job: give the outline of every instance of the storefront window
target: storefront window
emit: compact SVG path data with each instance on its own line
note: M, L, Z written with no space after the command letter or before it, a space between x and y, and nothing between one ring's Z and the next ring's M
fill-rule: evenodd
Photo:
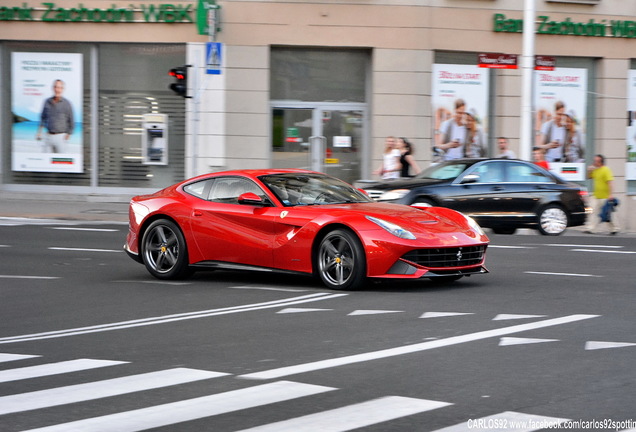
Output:
M100 44L99 52L99 186L160 188L176 182L184 178L185 118L185 99L173 93L168 87L172 81L168 75L169 69L185 64L185 45L111 44ZM153 142L161 144L153 148Z
M10 79L2 80L3 88L2 124L6 125L0 133L0 139L2 143L3 183L90 186L90 161L89 132L85 126L90 123L90 103L89 82L90 46L86 44L70 43L12 42L3 45L2 56L5 74ZM44 110L45 102L57 93L65 99L64 109L56 111L59 115L47 115L51 110ZM50 121L42 127L41 120L43 110Z
M365 102L365 88L369 57L369 51L363 50L311 49L289 48L273 48L271 55L271 99L278 100L292 100L309 102L318 101L341 102Z

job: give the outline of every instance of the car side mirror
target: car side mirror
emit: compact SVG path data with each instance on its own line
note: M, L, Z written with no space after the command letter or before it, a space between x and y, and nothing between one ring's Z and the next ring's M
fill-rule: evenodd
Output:
M241 194L238 198L238 204L255 205L263 205L265 204L262 198L256 194L252 192L248 192Z
M479 181L480 180L480 176L477 174L469 174L465 176L464 176L460 183L462 184L466 184L475 183Z

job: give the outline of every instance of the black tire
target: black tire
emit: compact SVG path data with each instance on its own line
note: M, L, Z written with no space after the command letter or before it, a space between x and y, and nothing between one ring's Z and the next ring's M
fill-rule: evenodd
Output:
M496 234L511 235L515 233L517 229L518 228L510 227L498 227L496 228L492 228L492 231Z
M564 209L557 205L548 205L541 210L537 216L538 229L541 234L551 236L557 236L563 233L566 229L568 225L568 216Z
M153 222L144 233L141 244L141 256L144 264L148 271L155 277L159 279L179 279L189 276L192 272L189 266L187 246L183 235L179 227L172 221L165 219L161 219Z
M328 233L321 241L317 250L316 261L316 271L317 275L328 288L336 290L353 290L358 289L363 286L366 278L366 259L364 250L359 240L354 234L347 230L341 229L337 229Z

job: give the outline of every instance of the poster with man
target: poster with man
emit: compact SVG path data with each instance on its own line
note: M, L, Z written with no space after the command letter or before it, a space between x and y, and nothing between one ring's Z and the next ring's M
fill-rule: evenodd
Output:
M586 121L587 99L587 70L580 68L556 68L551 71L535 71L535 86L534 103L536 115L535 124L535 141L534 146L545 150L545 158L549 165L551 170L559 174L568 180L581 181L585 180Z
M83 101L83 71L82 54L65 53L13 52L12 57L12 167L12 171L83 173L82 111Z
M626 174L626 180L636 180L636 70L630 70L628 73L628 88L627 111L626 149L627 153Z
M485 157L489 155L487 135L488 131L489 70L481 68L475 65L433 64L432 96L434 128L434 137L432 151L432 159L433 163L466 157Z

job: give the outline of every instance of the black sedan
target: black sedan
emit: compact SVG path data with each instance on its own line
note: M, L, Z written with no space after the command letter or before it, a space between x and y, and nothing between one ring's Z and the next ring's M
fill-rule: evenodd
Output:
M517 228L535 228L545 235L560 235L569 226L579 226L584 224L586 219L585 189L577 184L567 182L558 176L532 163L520 160L496 159L460 159L445 162L431 166L412 178L379 182L363 185L364 190L377 201L400 203L418 207L439 206L451 208L474 218L482 227L490 228L497 234L513 234Z

